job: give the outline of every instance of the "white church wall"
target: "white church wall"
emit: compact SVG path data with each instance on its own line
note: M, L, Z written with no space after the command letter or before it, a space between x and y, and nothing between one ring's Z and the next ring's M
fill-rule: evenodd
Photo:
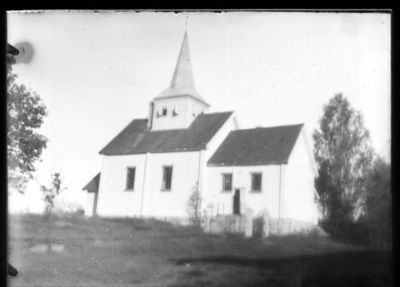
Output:
M140 215L140 207L142 192L145 155L141 154L139 155L109 156L104 156L102 165L99 190L97 210L97 214L101 216L136 216ZM133 191L126 191L127 167L136 167L134 189Z
M152 126L152 130L160 130L182 128L186 128L187 126L189 110L189 98L167 98L165 99L159 99L154 101L154 106ZM163 107L167 109L167 115L162 117L162 111ZM178 115L174 116L172 115L174 108L177 110Z
M188 114L190 121L193 121L200 113L205 112L208 108L207 106L195 100L190 100L191 103L189 107L189 114Z
M318 211L317 204L314 200L315 187L314 186L314 176L315 176L312 164L313 164L312 160L307 149L304 131L302 131L295 145L289 158L288 164L286 168L284 200L284 217L291 218L316 223L318 219Z
M206 171L208 180L207 185L204 191L204 209L212 205L215 214L217 211L222 214L233 214L233 203L234 189L239 188L243 190L241 194L241 211L250 206L257 215L265 209L269 212L271 217L278 217L279 213L279 190L280 170L278 165L271 165L267 166L247 166L225 167L208 167ZM251 192L251 172L262 172L262 188L261 192ZM222 173L232 173L233 178L232 191L228 192L222 190Z
M201 188L201 192L204 199L202 203L202 210L206 207L204 202L210 201L212 197L213 191L209 189L208 184L209 178L208 180L209 173L207 165L207 162L224 140L229 133L237 128L235 124L235 114L233 113L224 124L208 143L205 151L204 152L203 162L201 164L203 170ZM216 184L211 177L212 185Z
M188 217L187 206L189 198L197 182L199 173L199 158L200 152L181 152L177 153L159 153L151 154L148 162L149 178L144 203L144 216L167 217ZM163 166L173 166L171 191L162 191Z
M203 156L200 160L200 152L161 153L149 154L147 162L148 177L146 180L146 189L143 196L144 177L143 179L146 159L146 155L106 156L103 157L103 163L98 202L97 213L102 216L138 216L142 214L145 216L156 216L160 217L165 216L182 217L187 216L187 203L193 188L198 180L199 174L199 168L203 168L200 186L204 186L207 179L206 167L206 163L208 159L225 138L229 132L235 128L232 115L211 140L208 145L207 150L203 152ZM168 165L173 166L172 190L169 192L165 191L161 191L162 175L162 167ZM136 167L135 182L135 187L134 191L125 191L126 177L127 167ZM87 203L88 207L87 212L92 213L93 204ZM88 199L88 201L93 201L93 199Z
M94 203L95 193L91 192L86 192L85 212L85 216L92 216L93 214Z

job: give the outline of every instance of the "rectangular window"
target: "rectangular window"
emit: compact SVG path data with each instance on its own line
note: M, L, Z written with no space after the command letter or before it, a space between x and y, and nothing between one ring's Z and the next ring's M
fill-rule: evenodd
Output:
M168 191L171 190L172 178L172 166L164 166L163 169L163 173L162 188L160 188L164 191Z
M162 116L166 116L167 114L167 109L168 108L164 107L162 109Z
M127 169L126 186L126 190L134 190L135 176L135 167L128 167Z
M223 174L222 175L222 190L225 191L231 191L232 189L232 173L225 173Z
M261 192L262 188L262 173L251 173L251 191L256 192Z

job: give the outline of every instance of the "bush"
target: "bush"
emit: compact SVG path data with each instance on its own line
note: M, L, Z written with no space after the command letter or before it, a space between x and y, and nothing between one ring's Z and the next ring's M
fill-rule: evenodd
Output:
M362 220L365 221L370 230L370 237L371 243L376 247L386 249L390 249L392 245L392 204L391 181L391 165L381 158L379 157L375 160L373 168L368 175L367 180L367 194L365 204L365 212L362 217Z
M338 208L335 213L329 215L326 219L321 222L321 227L333 237L339 240L358 244L369 245L375 248L391 249L392 245L392 216L391 173L391 168L390 163L385 162L382 158L378 157L375 160L371 169L365 176L365 189L362 204L360 207L361 215L356 219L346 216L347 212L341 212Z
M342 220L337 219L335 220L321 220L320 225L324 231L325 231L329 234L335 239L342 242L360 245L366 245L370 244L368 227L366 223L362 221L358 221Z

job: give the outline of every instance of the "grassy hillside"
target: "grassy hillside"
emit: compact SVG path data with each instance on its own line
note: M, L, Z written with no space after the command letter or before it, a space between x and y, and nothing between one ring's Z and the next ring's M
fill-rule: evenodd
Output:
M10 278L10 286L135 286L140 285L153 286L293 286L388 286L391 282L391 253L386 253L362 250L335 242L327 238L311 236L272 237L267 240L247 239L235 236L205 234L195 228L177 226L154 220L130 219L110 219L74 217L55 217L49 220L39 215L22 215L9 217L9 260L20 272L16 278ZM42 248L53 245L63 246L63 250L47 251Z

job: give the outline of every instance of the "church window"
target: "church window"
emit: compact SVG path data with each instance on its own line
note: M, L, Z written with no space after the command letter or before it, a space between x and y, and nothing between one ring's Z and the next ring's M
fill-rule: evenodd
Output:
M232 189L232 173L223 173L222 176L222 190L225 191L231 191Z
M167 109L168 108L164 107L162 109L162 116L167 116Z
M130 190L132 191L134 190L135 176L135 167L128 167L127 169L126 186L126 190Z
M171 190L172 180L172 170L173 170L172 166L163 166L163 175L162 186L161 190L164 191L169 191Z
M254 192L261 192L262 188L262 173L251 173L251 191Z

